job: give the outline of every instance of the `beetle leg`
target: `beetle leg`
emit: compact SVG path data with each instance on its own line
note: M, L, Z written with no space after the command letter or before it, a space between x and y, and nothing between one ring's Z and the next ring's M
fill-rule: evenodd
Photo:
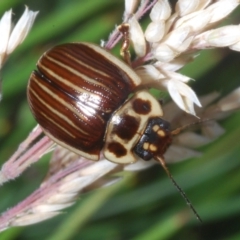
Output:
M125 23L124 23L118 26L119 33L120 32L121 32L123 36L123 40L120 52L120 54L123 58L125 62L129 65L131 65L131 56L129 50L130 43L129 32L129 24Z

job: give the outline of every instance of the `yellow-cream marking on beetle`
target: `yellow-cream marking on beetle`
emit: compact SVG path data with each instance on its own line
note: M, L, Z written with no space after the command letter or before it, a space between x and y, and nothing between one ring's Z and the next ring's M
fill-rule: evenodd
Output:
M158 130L157 133L160 137L164 137L166 135L164 131L162 130Z
M149 149L149 142L144 142L143 147L146 151L147 150Z
M158 125L154 125L152 129L153 129L154 132L157 132L158 131L160 127Z
M161 117L163 115L161 106L157 100L148 92L143 90L136 93L133 97L129 99L115 112L114 116L110 119L105 137L105 144L103 149L103 153L106 158L110 161L123 164L127 164L135 162L137 159L134 153L133 154L133 149L136 144L139 140L147 125L149 118L157 117ZM138 124L137 128L135 132L131 138L127 140L120 137L116 132L115 128L117 128L122 124L119 124L119 120L124 119L127 117L131 117L136 120L136 124ZM150 102L151 108L147 114L138 114L133 110L132 103L137 100L140 100L140 102ZM112 142L117 143L120 145L123 145L126 150L126 154L123 154L119 157L118 154L108 147Z
M149 147L150 151L154 152L157 151L157 146L153 144L149 144L151 145Z

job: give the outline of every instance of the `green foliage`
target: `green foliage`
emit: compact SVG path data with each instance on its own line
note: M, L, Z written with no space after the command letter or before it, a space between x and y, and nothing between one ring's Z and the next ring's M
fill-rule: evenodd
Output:
M27 239L42 239L53 240L80 239L89 240L102 239L109 240L132 239L136 240L187 239L240 239L239 221L240 217L240 177L239 173L240 161L239 135L240 112L236 112L221 123L226 130L225 134L213 143L201 149L204 155L200 158L190 160L169 166L170 170L181 187L185 191L203 220L203 224L199 223L187 207L161 168L157 166L139 173L126 173L124 180L110 187L102 189L83 195L77 203L62 214L45 222L30 226L10 229L0 235L0 240ZM69 0L37 1L9 0L0 2L0 16L11 7L16 14L13 18L18 19L24 10L24 4L28 5L31 10L40 10L32 30L26 40L9 58L1 74L3 81L3 100L0 106L0 163L4 163L34 126L35 122L28 108L25 94L28 78L41 54L50 47L62 42L73 41L86 41L98 43L102 40L106 40L109 34L121 21L124 5L124 0L109 1L105 0ZM193 77L196 81L193 85L194 90L199 94L205 94L216 90L226 94L238 86L240 77L239 66L240 54L225 50L211 51L202 52L198 59L183 70L184 74ZM48 163L46 159L33 166L15 181L8 183L1 187L0 212L16 204L27 196L40 185L41 181L45 174ZM239 10L228 21L239 23Z

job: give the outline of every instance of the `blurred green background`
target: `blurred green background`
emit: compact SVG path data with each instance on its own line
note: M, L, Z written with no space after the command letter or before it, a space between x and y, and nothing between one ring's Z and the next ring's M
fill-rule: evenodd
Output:
M220 123L226 129L226 133L216 141L200 149L203 153L202 157L171 165L169 167L176 181L185 191L203 220L202 224L197 221L162 169L157 166L138 173L127 173L122 181L110 187L98 190L82 195L75 205L65 210L63 214L45 222L30 226L10 229L0 234L0 240L23 239L44 239L51 240L80 239L87 240L104 239L109 240L132 239L136 240L189 239L229 239L233 240L240 239L240 229L239 225L240 215L240 141L240 113L236 112ZM3 81L3 100L0 104L0 163L3 164L36 124L29 110L26 100L26 87L28 78L41 54L50 47L63 42L76 41L85 41L99 43L102 39L107 40L109 33L114 29L115 25L121 23L124 6L124 0L50 0L33 1L29 0L1 0L0 5L0 16L11 7L15 13L13 17L16 22L24 11L24 5L28 5L31 10L40 11L32 30L22 45L10 56L1 73ZM195 62L188 65L182 72L197 80L192 85L197 94L205 94L214 91L219 91L223 96L239 86L240 80L240 53L236 53L226 49L210 50L202 52ZM0 213L16 204L35 190L40 184L48 169L48 157L47 156L26 171L21 177L2 186L0 190ZM226 19L227 23L240 24L240 8Z

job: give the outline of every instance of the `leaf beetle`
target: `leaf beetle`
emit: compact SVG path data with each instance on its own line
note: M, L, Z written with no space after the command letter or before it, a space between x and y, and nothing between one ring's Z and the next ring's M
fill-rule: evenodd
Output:
M148 91L144 90L133 92L141 85L141 80L137 74L126 64L102 48L96 45L88 43L67 43L55 47L44 53L37 63L37 70L32 73L29 80L27 95L30 108L34 116L46 134L54 141L58 144L80 155L92 160L98 160L101 149L106 159L113 162L123 164L127 164L135 162L138 156L144 160L148 160L157 156L162 156L171 142L170 124L161 118L163 114L161 106L158 100L153 97ZM133 94L130 98L129 94Z

